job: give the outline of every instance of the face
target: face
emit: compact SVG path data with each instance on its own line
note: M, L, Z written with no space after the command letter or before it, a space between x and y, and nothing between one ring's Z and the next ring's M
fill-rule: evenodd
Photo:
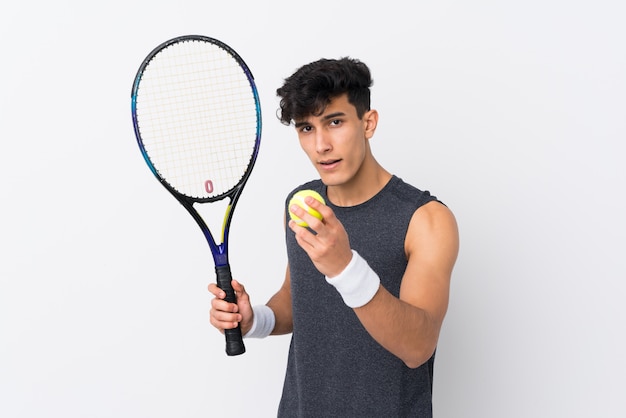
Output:
M320 116L309 116L301 120L297 120L295 124L301 146L318 172L322 181L328 186L340 186L348 184L356 180L368 160L372 158L368 140L372 137L376 126L377 118L376 111L372 110L366 112L362 119L358 118L356 110L345 94L333 99Z

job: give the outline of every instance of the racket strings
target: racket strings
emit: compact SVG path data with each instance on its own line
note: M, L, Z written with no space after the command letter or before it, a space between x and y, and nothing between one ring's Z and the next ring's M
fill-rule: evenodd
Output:
M156 54L144 70L137 96L137 121L146 153L163 179L180 192L191 197L213 197L226 193L236 186L245 174L252 159L257 138L257 105L254 92L244 70L228 52L214 44L197 41L185 41L173 45Z

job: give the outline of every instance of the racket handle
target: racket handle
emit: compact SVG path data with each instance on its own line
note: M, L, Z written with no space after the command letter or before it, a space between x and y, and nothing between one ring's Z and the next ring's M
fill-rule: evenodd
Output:
M232 303L236 303L236 296L231 284L232 277L229 264L224 266L218 266L215 268L217 277L217 284L226 294L225 301ZM226 348L226 354L229 356L233 356L242 354L245 352L245 348L239 324L236 328L225 330Z

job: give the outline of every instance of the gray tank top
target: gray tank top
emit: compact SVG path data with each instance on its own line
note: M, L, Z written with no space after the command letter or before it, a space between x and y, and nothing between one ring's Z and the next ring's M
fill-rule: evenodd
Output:
M381 346L369 335L352 310L344 304L339 294L315 268L306 254L298 245L291 230L286 227L286 243L290 270L293 308L293 330L283 391L278 413L278 417L432 417L432 391L434 356L419 368L411 369ZM382 285L397 298L399 294L401 280L407 264L404 248L404 242L410 219L418 208L436 198L426 191L421 191L394 176L376 196L364 203L354 207L337 207L328 201L325 185L318 180L303 184L288 195L286 203L297 190L312 189L320 193L347 230L352 248L360 254L380 277Z

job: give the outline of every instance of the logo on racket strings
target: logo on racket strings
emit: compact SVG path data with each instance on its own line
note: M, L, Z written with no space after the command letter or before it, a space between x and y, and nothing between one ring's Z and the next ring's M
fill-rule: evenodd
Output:
M213 192L214 190L213 182L210 180L206 180L204 184L205 190L209 194Z

